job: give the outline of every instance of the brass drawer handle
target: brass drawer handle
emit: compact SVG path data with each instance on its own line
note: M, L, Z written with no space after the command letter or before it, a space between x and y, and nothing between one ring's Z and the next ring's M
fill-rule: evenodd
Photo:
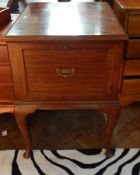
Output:
M75 75L76 71L76 69L75 68L67 69L61 68L63 69L59 68L56 68L56 71L57 75L61 76L62 77L69 77Z

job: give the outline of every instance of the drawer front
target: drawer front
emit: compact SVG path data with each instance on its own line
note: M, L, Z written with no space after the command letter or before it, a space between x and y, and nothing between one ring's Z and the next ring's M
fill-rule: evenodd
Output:
M128 24L127 33L130 35L140 35L140 14L130 14L128 18Z
M122 48L118 42L115 46L112 44L79 44L63 44L65 45L59 43L54 45L39 45L35 44L31 45L23 45L19 46L11 44L10 49L10 53L13 57L11 59L11 63L12 63L16 95L18 99L24 98L30 99L34 98L39 99L93 99L103 99L116 98L117 94L119 73L121 61L121 56ZM16 49L18 54L13 56L12 49Z
M140 39L138 40L130 40L128 41L127 54L127 58L140 58Z
M137 94L140 95L140 78L138 79L127 79L123 80L122 93L124 94L137 95Z
M10 66L0 66L0 85L3 84L11 84L12 82L12 78Z
M24 50L24 58L26 70L28 88L29 92L33 94L41 92L45 94L47 98L80 98L80 97L84 98L92 96L96 96L100 92L104 94L106 90L107 61L108 51L107 49L103 49L102 52L98 49L94 50L81 50L69 49L63 50L55 49L57 50L51 49L53 50ZM94 58L92 57L94 53ZM96 91L96 95L94 95L95 93Z
M1 45L0 45L0 65L5 65L9 64L9 60L7 46Z
M128 76L140 76L140 59L133 59L131 60L125 60L124 71L123 75Z
M13 85L0 85L0 93L1 91L0 96L0 101L3 100L14 100L15 96L14 92L14 88Z

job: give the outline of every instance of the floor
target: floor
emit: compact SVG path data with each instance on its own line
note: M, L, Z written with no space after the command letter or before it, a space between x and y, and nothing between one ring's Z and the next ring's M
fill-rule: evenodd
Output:
M93 148L102 147L102 137L105 126L105 121L103 115L94 111L38 111L28 117L28 122L30 129L32 137L33 143L33 147L37 149L41 148L48 149L56 149L61 148L59 149L74 148ZM136 103L136 104L122 109L122 110L117 126L114 131L112 138L112 146L125 148L130 147L140 147L140 103ZM14 116L7 114L1 115L0 120L0 134L1 132L0 141L0 149L9 149L22 148L24 147L24 143L18 128L16 124ZM1 135L6 133L2 131L7 131L6 137Z

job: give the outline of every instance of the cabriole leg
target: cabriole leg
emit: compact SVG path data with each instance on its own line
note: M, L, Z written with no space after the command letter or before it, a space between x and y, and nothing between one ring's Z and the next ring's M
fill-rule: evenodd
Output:
M24 158L29 158L31 153L32 146L31 145L31 138L27 123L27 118L28 114L33 113L35 111L35 107L17 106L15 108L15 115L18 126L23 136L25 144L26 150L25 148Z
M112 156L111 148L110 146L111 138L112 134L117 122L120 112L120 107L118 106L119 107L115 107L107 110L107 123L104 136L104 146L106 149L106 156L108 157Z

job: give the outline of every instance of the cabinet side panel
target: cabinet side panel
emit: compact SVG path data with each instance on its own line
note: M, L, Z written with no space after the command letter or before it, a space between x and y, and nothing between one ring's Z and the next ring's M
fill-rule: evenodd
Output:
M17 47L17 45L15 44L9 43L11 44L8 44L9 53L11 66L12 70L13 80L14 84L15 92L16 97L20 97L21 98L26 95L27 91L27 87L26 78L25 70L24 66L22 50L21 48Z

